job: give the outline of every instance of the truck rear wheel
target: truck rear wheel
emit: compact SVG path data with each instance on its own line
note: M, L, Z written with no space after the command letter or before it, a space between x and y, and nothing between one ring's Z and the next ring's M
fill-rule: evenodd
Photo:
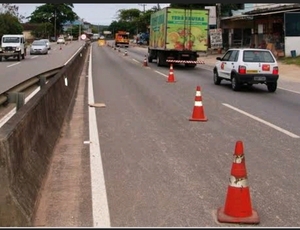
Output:
M158 54L156 59L157 65L157 66L161 66L161 64L160 55Z

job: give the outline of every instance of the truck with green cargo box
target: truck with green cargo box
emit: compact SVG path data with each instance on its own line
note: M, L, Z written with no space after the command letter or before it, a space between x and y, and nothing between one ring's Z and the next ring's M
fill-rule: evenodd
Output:
M204 61L197 61L198 56L199 58L198 52L207 52L207 47L209 19L209 10L203 10L186 8L175 8L167 7L159 11L155 12L151 15L149 44L148 49L148 62L152 63L152 60L156 58L157 66L165 66L169 63L184 63L186 67L194 67L198 64L204 64Z

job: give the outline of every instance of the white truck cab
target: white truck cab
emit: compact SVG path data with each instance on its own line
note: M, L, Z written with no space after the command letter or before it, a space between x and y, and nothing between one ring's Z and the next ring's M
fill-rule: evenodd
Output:
M19 61L22 59L20 58L25 59L26 53L26 46L25 39L24 35L20 34L15 34L13 35L3 35L1 40L0 55L0 60L1 62L4 56L5 60L6 60L10 57L16 58L18 62Z

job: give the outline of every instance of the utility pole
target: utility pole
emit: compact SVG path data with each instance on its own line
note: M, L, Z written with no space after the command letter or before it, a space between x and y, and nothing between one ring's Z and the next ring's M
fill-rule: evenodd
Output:
M221 26L221 4L220 3L216 3L217 18L217 28L220 28Z
M57 40L57 36L56 31L57 31L56 26L56 11L55 9L55 14L54 15L55 19L54 26L54 32L55 42Z
M140 4L138 5L143 6L143 11L145 14L145 6L148 4Z
M82 28L82 24L84 20L85 19L79 19L80 23L79 24L79 31L78 40L82 39L80 38L82 31L81 33Z
M157 9L160 10L161 8L160 9L160 5L161 4L157 3Z

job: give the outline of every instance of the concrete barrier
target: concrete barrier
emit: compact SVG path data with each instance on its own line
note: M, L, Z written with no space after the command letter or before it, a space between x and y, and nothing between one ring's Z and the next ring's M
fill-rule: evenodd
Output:
M55 145L60 135L61 129L72 100L77 90L78 82L89 48L87 43L78 54L58 73L27 103L5 124L0 129L0 227L31 227L34 215L36 203L37 203L41 186L45 178Z

